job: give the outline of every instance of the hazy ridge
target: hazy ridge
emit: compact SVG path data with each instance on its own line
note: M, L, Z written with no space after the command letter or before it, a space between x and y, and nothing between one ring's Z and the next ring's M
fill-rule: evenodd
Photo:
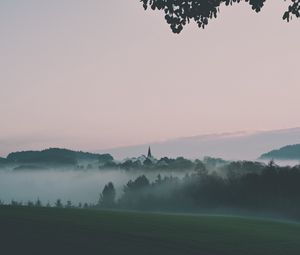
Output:
M289 160L300 160L300 144L293 144L295 145L290 145L282 147L283 148L273 150L269 152L262 154L260 158L263 159L270 159Z
M167 156L172 157L182 156L188 158L202 158L205 156L217 157L229 160L255 160L261 156L265 152L288 145L293 144L300 143L300 127L294 128L277 130L252 132L253 133L242 132L214 134L186 137L154 143L150 143L154 156L159 157ZM109 153L118 159L140 155L141 153L146 151L149 144L143 144L141 145L132 146L102 150L98 150L99 153Z

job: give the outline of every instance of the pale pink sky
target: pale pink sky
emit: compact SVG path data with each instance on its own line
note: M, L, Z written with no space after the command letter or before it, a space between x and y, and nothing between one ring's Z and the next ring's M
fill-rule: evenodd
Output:
M213 21L204 31L190 24L180 35L173 35L163 18L163 13L150 11L145 12L138 0L2 0L0 4L0 117L0 156L12 150L37 149L53 146L92 150L163 140L170 138L208 133L288 128L300 126L300 84L299 80L300 38L300 22L296 19L288 24L280 19L287 5L282 1L269 1L261 14L254 13L246 3L229 8L222 8L218 19Z

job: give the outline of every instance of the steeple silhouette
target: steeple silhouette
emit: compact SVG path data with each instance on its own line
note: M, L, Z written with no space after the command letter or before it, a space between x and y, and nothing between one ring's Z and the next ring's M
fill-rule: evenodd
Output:
M152 158L151 149L149 145L148 151L147 158Z

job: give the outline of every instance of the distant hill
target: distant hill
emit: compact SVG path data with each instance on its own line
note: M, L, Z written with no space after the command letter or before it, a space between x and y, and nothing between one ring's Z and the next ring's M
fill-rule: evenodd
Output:
M79 161L84 160L96 160L102 163L108 162L113 160L113 157L109 154L100 154L78 151L74 151L66 149L54 148L44 150L40 151L28 151L14 152L9 154L6 159L7 161L15 163L28 164L34 163L55 164L75 164Z
M260 158L263 159L270 159L289 160L300 160L300 144L294 144L296 145L291 145L285 146L279 149L275 150L262 154Z

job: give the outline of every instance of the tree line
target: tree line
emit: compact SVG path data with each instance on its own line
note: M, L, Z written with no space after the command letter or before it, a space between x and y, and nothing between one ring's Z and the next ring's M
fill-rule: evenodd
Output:
M226 166L226 172L222 174L215 172L209 172L204 165L200 166L193 174L187 174L184 178L156 176L158 177L151 183L144 174L134 180L129 181L125 186L121 197L116 200L116 193L113 183L110 183L105 186L96 207L103 208L108 208L136 210L165 211L191 212L204 211L244 211L260 213L270 213L279 215L300 218L300 165L293 167L282 167L275 165L272 160L268 165L252 162L234 162Z

